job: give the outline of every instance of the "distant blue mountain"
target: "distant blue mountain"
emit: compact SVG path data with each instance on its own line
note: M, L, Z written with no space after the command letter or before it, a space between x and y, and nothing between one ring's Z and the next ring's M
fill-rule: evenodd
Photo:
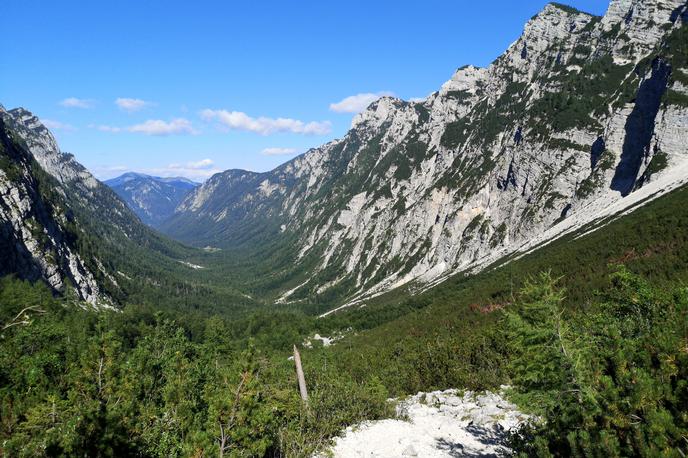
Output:
M114 190L139 217L141 221L150 226L155 227L174 213L176 207L190 191L196 188L200 184L182 177L158 177L139 173L129 172L104 182Z

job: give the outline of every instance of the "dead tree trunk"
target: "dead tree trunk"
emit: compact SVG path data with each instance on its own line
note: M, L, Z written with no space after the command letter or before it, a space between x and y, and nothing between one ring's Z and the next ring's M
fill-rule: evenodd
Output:
M296 367L297 376L299 387L301 397L304 403L308 403L308 396L306 384L303 370L301 362L300 354L295 344L293 348L294 352L294 359Z

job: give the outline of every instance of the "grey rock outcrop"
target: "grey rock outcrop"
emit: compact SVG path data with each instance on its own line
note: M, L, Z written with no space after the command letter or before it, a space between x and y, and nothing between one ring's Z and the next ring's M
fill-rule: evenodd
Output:
M469 391L447 390L416 394L398 403L397 412L400 418L367 422L347 428L340 437L336 437L334 446L317 457L332 456L339 458L370 456L389 458L413 456L437 458L463 456L508 456L510 451L507 445L509 433L514 432L522 425L535 419L518 411L517 407L509 402L500 394L488 392L480 394Z
M23 136L8 127L4 119L9 115L5 112L0 120L0 140L2 147L0 154L0 238L0 275L13 274L30 281L43 280L56 292L65 292L68 286L72 286L77 298L98 308L111 307L111 302L102 291L93 273L76 250L73 215L65 205L63 191L59 187L58 181L44 172L36 159L25 148ZM56 147L52 136L43 126L31 122L31 128L44 130L43 134L32 139L32 148L45 149ZM49 155L41 156L44 164L51 164L52 159ZM25 116L26 111L16 112L11 115ZM59 176L68 179L60 170ZM60 167L52 167L55 172Z

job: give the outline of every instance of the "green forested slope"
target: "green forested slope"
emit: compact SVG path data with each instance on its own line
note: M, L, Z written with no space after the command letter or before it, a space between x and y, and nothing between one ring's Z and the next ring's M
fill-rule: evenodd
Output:
M137 304L128 305L122 313L89 313L52 297L47 289L7 278L0 283L1 362L0 367L0 442L7 456L73 455L104 456L181 456L217 454L222 429L228 426L226 454L240 456L306 456L347 425L391 414L386 397L439 388L489 388L507 382L517 386L516 400L556 423L556 429L528 430L527 443L515 444L526 453L533 453L533 447L564 455L597 443L596 452L656 453L676 447L685 431L685 387L678 382L686 371L686 318L683 283L688 273L685 199L688 195L685 188L664 197L580 239L570 236L505 266L468 278L457 278L419 296L405 298L401 292L366 307L319 320L298 310L260 311L239 319L207 317ZM308 411L300 405L292 363L287 360L291 347L316 331L325 334L343 330L347 336L332 347L302 350L312 400ZM565 325L565 345L589 365L575 368L569 361L558 370L524 367L530 353L542 355L545 363L560 357L541 350L552 346L552 322ZM563 418L552 405L566 390L586 388L586 405L567 397ZM555 288L546 278L521 292L527 278L544 270L561 279ZM527 327L522 323L528 313L543 313L560 321L537 320ZM623 420L652 412L644 424ZM561 306L556 294L538 294L566 287ZM626 360L635 362L631 373L618 364ZM547 388L527 384L534 374ZM586 430L575 429L578 420L586 422ZM517 344L520 338L534 342L534 346ZM567 377L573 373L577 376L575 389ZM632 385L635 377L644 377L643 385ZM27 306L32 307L16 320L15 316ZM611 266L623 262L626 272ZM574 430L578 431L570 440L562 439ZM598 432L611 440L602 443ZM534 332L540 340L527 337Z

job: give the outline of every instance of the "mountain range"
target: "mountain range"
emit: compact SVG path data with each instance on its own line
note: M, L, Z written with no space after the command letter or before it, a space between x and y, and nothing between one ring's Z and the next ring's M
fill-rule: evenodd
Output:
M278 249L293 261L278 272L284 284L279 286L279 303L338 298L347 305L404 285L428 286L458 272L478 270L517 251L526 251L553 238L680 185L688 176L685 134L688 123L688 64L686 60L686 2L682 0L643 1L613 0L605 16L594 16L554 2L528 22L521 37L487 68L461 67L438 91L418 103L384 96L355 117L346 136L314 149L265 174L233 169L216 175L190 193L177 208L173 216L159 226L161 231L188 244L243 250L253 259L262 259L267 273L275 260L269 257Z
M590 223L617 216L688 181L688 152L684 138L688 122L687 3L682 0L613 0L606 15L600 18L554 2L529 21L521 37L487 68L461 67L438 91L418 103L383 96L354 118L346 136L315 148L267 173L231 170L214 175L200 186L187 180L128 174L101 184L70 155L61 152L53 136L36 117L25 109L1 110L3 145L0 218L3 225L2 274L13 273L28 279L44 279L57 293L73 289L79 298L92 304L111 305L134 293L139 275L156 288L165 289L151 272L163 268L170 283L187 285L196 274L195 291L209 278L223 285L232 276L229 295L267 304L317 304L330 309L361 302L397 288L425 289L457 273L475 272L501 260L516 257ZM148 228L147 223L168 236L196 248L186 247Z
M136 214L145 224L154 227L170 217L177 207L190 191L196 188L199 184L182 177L157 177L139 173L129 172L115 178L104 181Z

